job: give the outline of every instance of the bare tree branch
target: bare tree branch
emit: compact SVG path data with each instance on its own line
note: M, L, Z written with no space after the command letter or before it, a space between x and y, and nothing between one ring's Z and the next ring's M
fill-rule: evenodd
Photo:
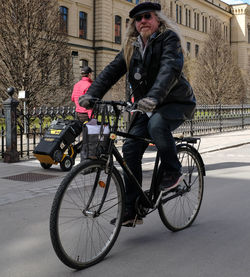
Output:
M6 99L6 88L13 85L17 90L25 90L29 91L29 104L34 105L51 104L55 103L59 104L63 104L66 99L70 97L73 79L72 76L70 53L66 34L60 31L60 17L58 1L54 0L45 0L41 1L33 0L0 0L0 96Z
M204 42L204 46L198 58L195 62L190 79L199 103L202 104L241 104L245 97L245 87L241 71L234 61L232 55L230 45L223 38L220 24L214 20L212 26L208 39Z

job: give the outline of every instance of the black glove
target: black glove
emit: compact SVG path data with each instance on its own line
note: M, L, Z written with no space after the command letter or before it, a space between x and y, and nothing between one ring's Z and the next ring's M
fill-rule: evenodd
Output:
M80 106L85 108L88 109L93 107L94 106L95 98L90 95L86 93L86 94L83 95L79 97L78 102Z
M145 97L147 98L141 98L143 99L139 100L137 105L138 109L144 112L152 112L155 108L157 106L158 102L155 98L149 97Z

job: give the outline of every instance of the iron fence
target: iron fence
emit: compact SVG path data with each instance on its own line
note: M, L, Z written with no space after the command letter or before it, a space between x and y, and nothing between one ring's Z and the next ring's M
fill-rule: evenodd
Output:
M193 120L188 120L173 133L181 133L187 136L200 136L209 134L243 129L250 126L250 105L219 105L215 106L207 105L201 105L197 107ZM33 151L35 147L39 142L41 138L50 125L52 121L59 118L72 120L76 118L75 107L37 107L39 108L34 108L25 113L23 110L19 111L17 115L17 143L18 141L17 150L21 158L28 158L33 157ZM6 151L4 114L0 111L0 159L4 158L4 152ZM125 112L119 126L120 130L126 130L129 122L129 116Z

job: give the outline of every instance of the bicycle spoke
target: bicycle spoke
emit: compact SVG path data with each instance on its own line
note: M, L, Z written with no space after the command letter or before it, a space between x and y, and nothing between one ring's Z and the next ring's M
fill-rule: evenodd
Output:
M121 226L110 224L110 220L114 218L121 218L123 207L122 195L123 191L123 184L118 182L117 179L122 177L112 175L108 186L102 186L99 181L107 181L108 176L105 172L105 163L98 161L90 161L88 167L88 163L79 165L73 169L68 178L60 186L52 207L51 218L51 235L54 248L60 259L69 266L75 268L83 268L97 262L105 256L111 248L117 237ZM85 175L84 172L91 172ZM115 174L119 174L117 170ZM102 182L105 184L108 182Z
M179 194L174 193L168 194L166 200L159 206L159 210L160 216L163 222L169 229L173 231L177 231L185 228L191 225L198 213L202 199L203 189L203 177L201 167L198 160L195 155L191 150L187 149L182 149L178 152L178 156L181 163L184 177L183 181L183 185L180 185Z

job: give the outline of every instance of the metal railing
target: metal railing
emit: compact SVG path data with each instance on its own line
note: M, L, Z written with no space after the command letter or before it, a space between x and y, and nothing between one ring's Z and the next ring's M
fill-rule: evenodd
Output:
M193 120L188 120L173 133L182 133L186 136L199 136L216 133L243 129L250 126L250 105L220 105L216 106L206 105L201 105L197 107ZM75 119L75 107L38 107L30 110L24 114L24 112L20 111L17 116L17 143L18 141L17 150L21 158L28 158L33 157L33 150L38 143L53 120L60 118L67 119ZM6 150L5 139L5 129L4 116L0 111L0 159L2 159ZM120 124L120 130L126 130L129 122L129 117L125 112Z

